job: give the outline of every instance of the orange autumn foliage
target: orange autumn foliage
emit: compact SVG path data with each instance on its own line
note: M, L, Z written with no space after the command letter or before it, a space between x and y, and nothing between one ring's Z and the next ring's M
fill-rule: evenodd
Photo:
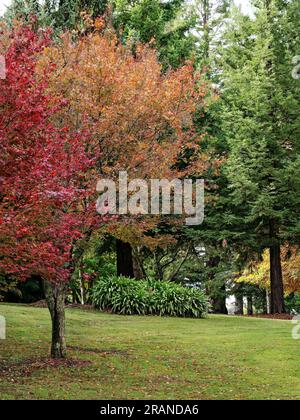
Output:
M71 33L63 35L60 45L45 50L44 65L55 63L56 71L52 80L52 89L69 101L68 113L62 115L64 122L84 128L93 134L94 140L100 143L102 151L102 159L98 166L99 174L114 177L121 170L126 170L136 178L172 178L177 175L172 168L181 152L186 148L192 148L197 152L200 139L195 132L193 117L196 110L204 107L205 86L199 80L199 75L195 75L193 67L190 63L176 71L171 71L164 75L154 50L140 45L135 58L126 47L118 44L117 39L111 33L101 34L95 32L73 42ZM196 153L193 164L199 168L199 162L203 168L203 162L200 155Z
M202 172L206 165L207 157L202 154L199 146L202 137L196 132L193 119L194 114L205 107L206 85L202 82L199 74L195 74L192 64L188 63L180 69L163 74L156 52L146 46L138 46L135 57L126 46L120 45L114 33L107 29L103 31L97 21L96 30L74 41L72 33L64 33L59 44L46 49L40 64L41 71L47 66L55 66L55 71L52 78L50 88L54 96L60 96L68 100L67 112L64 110L60 117L63 123L90 133L90 142L86 147L93 148L100 148L101 157L95 168L95 187L97 177L104 177L116 180L120 171L127 171L130 179L137 178L142 179L161 178L172 179ZM188 165L182 173L175 169L178 158L188 150L191 157ZM146 231L157 223L157 218L145 223L145 217L143 223L137 224L134 219L134 229ZM122 228L115 228L116 232L124 229L124 220L120 222ZM126 220L129 227L132 220Z

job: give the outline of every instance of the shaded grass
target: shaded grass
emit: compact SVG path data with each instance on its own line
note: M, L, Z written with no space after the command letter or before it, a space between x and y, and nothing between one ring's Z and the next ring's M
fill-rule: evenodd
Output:
M75 309L67 309L67 336L70 360L64 363L52 363L48 360L50 332L50 319L47 310L17 305L0 305L0 315L5 316L7 321L7 340L0 342L0 399L300 399L300 343L291 338L291 322L218 316L212 316L204 320L146 317L125 317Z

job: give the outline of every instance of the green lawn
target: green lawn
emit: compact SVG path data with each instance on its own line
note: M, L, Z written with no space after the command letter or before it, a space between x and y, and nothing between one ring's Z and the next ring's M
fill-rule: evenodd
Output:
M67 335L69 347L69 357L74 361L60 365L50 364L47 359L50 333L50 322L47 310L15 305L0 305L0 315L5 316L7 321L7 340L0 342L0 399L300 399L300 342L291 339L291 322L218 316L211 316L205 320L176 319L145 317L123 317L89 311L67 310Z

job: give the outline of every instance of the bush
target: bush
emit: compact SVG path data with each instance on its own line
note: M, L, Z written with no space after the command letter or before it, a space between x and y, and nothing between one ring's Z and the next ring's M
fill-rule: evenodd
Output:
M99 280L95 286L92 293L94 306L98 309L103 310L108 310L114 313L124 315L151 315L180 317L201 318L205 317L208 311L208 303L204 293L197 289L187 288L178 284L154 281L141 281L120 277L112 277Z
M296 293L287 297L285 301L286 309L288 313L293 314L300 314L300 293Z

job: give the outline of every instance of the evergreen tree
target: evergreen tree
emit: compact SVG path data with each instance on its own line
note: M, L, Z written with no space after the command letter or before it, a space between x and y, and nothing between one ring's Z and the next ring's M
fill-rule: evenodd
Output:
M299 207L300 190L299 185L299 134L300 126L299 111L300 87L299 82L292 79L290 71L293 53L295 56L295 43L290 23L288 2L272 0L258 0L254 2L257 8L256 19L252 21L244 19L240 14L236 13L231 29L227 34L227 44L223 51L224 64L225 104L224 122L230 149L230 155L227 167L227 172L230 182L231 194L230 199L235 207L235 215L238 219L241 232L251 229L256 242L261 249L270 248L271 307L272 313L281 313L285 312L281 258L280 251L284 235L295 223L295 213ZM243 224L240 209L243 209Z
M192 57L195 50L196 37L192 35L191 30L194 27L195 21L191 13L188 12L185 0L170 0L166 1L156 0L112 0L114 25L124 42L131 42L134 47L137 42L146 43L153 42L159 53L160 60L166 68L170 67L175 68L181 65L188 59Z
M205 118L200 118L198 124L199 133L206 136L201 145L204 152L210 156L210 165L207 171L198 175L206 180L206 194L207 200L205 210L205 219L203 225L197 228L189 229L188 236L198 246L202 243L205 249L206 261L203 276L207 292L211 298L214 312L227 314L226 302L227 292L227 283L231 276L233 253L233 248L229 249L222 246L232 234L226 225L226 209L228 205L228 183L225 172L220 165L226 158L228 154L228 146L225 134L222 129L220 92L221 86L220 73L217 61L218 53L217 48L221 41L225 25L229 17L229 12L232 5L232 0L195 0L193 7L196 18L196 30L198 39L197 58L197 63L203 76L211 87L208 91L210 96L207 100L208 106L201 114L205 113Z
M40 26L50 26L59 31L77 29L83 24L82 12L86 12L93 18L103 15L108 5L108 0L47 0L43 1L35 0L13 0L11 6L9 7L5 17L10 22L14 19L23 19L28 20L32 14L37 17Z
M215 58L216 48L221 39L221 35L230 13L230 11L232 4L232 0L196 0L193 3L193 7L196 18L195 31L196 29L199 39L199 44L197 54L202 64L211 65L211 61Z

